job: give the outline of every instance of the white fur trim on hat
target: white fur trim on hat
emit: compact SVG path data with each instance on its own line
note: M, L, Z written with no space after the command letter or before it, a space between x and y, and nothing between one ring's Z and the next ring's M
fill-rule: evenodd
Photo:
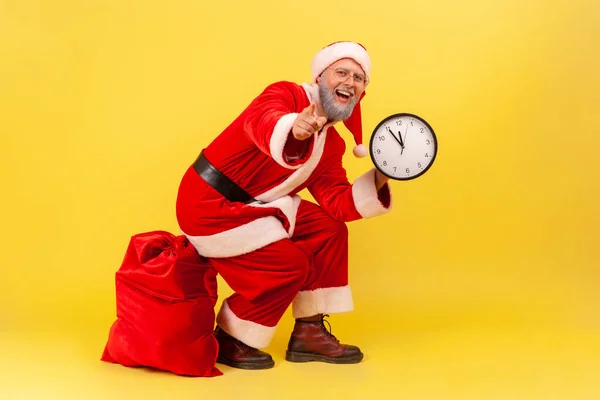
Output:
M316 82L317 77L330 65L339 60L345 58L350 58L356 61L362 68L365 73L368 81L369 80L371 69L371 64L369 55L363 46L357 43L345 41L343 42L336 42L324 48L316 54L311 63L312 75L313 82Z

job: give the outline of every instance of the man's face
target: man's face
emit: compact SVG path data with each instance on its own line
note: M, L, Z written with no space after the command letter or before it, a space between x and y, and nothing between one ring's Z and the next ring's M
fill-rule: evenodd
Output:
M358 63L351 59L346 58L337 61L329 66L317 79L322 106L327 118L332 121L342 121L348 119L361 96L367 83L364 72Z

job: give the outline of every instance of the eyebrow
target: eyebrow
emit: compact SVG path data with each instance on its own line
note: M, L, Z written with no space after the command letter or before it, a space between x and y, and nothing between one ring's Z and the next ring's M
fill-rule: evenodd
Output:
M343 69L356 75L362 75L364 78L365 74L364 73L359 71L359 72L352 71L351 69L344 67L339 67L337 68Z

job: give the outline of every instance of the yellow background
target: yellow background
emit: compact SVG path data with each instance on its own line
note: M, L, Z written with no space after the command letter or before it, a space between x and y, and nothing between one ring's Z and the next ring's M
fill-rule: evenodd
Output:
M0 286L0 399L164 398L171 391L175 398L337 398L382 399L596 399L600 397L599 236L600 169L596 157L600 143L600 7L596 0L398 1L241 1L0 0L0 143L2 247ZM242 371L220 366L226 375L213 379L193 379L100 363L99 358L114 316L114 277L131 235L160 228L178 233L173 206L180 177L199 152L268 84L276 80L309 81L311 57L324 45L337 40L357 40L367 47L374 65L362 111L366 143L377 122L395 112L411 112L426 118L438 135L441 150L431 171L412 182L391 182L395 207L388 216L351 223L351 278L356 312L332 317L333 331L342 341L359 344L367 356L360 365L291 364L282 360L292 322L287 313L270 347L277 366L269 371ZM356 160L349 151L345 161L351 181L372 166L369 158ZM221 281L221 301L230 291Z

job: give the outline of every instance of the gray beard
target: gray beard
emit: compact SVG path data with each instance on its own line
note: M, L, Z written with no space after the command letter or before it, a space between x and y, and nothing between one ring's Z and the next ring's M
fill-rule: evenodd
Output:
M319 93L322 106L326 116L329 121L344 121L348 119L352 113L353 110L358 101L356 97L352 98L347 105L339 104L335 102L335 98L334 87L333 89L327 86L323 78L319 87Z

